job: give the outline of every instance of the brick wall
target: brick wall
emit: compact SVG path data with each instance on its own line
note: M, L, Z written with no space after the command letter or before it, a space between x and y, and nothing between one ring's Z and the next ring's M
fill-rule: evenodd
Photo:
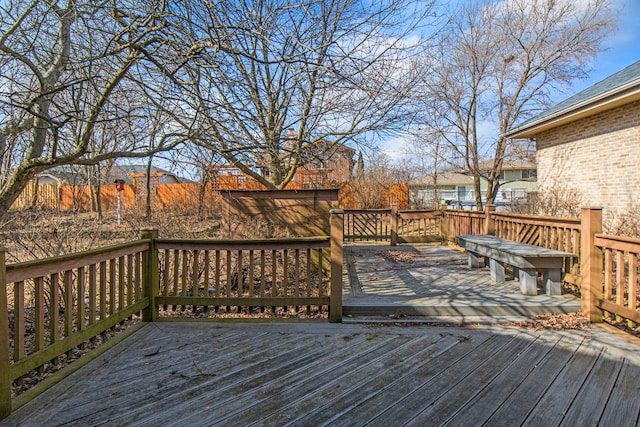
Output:
M640 100L547 131L536 136L537 145L538 185L540 189L558 187L577 189L582 194L584 206L596 206L612 210L624 210L634 207L640 207Z

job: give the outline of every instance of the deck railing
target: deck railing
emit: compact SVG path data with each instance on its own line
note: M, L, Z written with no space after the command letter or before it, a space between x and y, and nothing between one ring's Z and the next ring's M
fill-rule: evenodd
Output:
M294 307L296 312L305 311L310 314L311 306L317 309L330 306L330 274L324 261L329 254L330 237L315 238L239 241L199 241L157 240L156 245L159 256L160 287L159 294L155 299L162 312L171 309L210 310L229 312L232 306L235 313L246 309L273 307L283 308Z
M486 214L482 212L457 210L444 210L443 213L444 217L443 236L446 240L456 243L456 236L462 235L479 234L486 234L485 227Z
M640 285L638 281L638 257L640 253L640 239L629 238L600 234L595 234L593 244L603 252L604 264L604 270L600 276L602 276L601 286L602 292L597 292L595 306L603 310L605 316L615 315L617 322L627 321L632 329L640 320L640 311L638 311L638 298ZM598 274L593 280L600 281Z
M0 251L0 270L4 277L0 277L0 349L0 419L11 410L11 383L20 379L33 370L43 371L45 365L51 361L57 364L57 358L99 335L135 314L149 309L150 301L144 288L146 279L145 263L149 258L150 239L141 240L81 253L5 266L5 251Z
M155 321L167 310L189 311L193 315L199 308L240 312L242 308L310 311L311 307L328 310L329 322L340 322L342 318L343 216L339 209L331 212L331 232L329 236L289 239L218 241L158 239L158 230L144 230L140 240L81 253L5 266L5 251L0 249L0 420L12 411L11 385L32 371L43 370L45 365L89 341L136 314L142 314L142 321Z
M391 209L369 209L365 210L349 209L344 209L344 237L346 241L385 241L391 239Z
M345 241L357 242L362 241L388 242L393 245L400 243L422 243L433 242L442 240L441 222L443 215L441 211L437 210L409 211L399 211L395 205L390 209L362 210L344 210Z

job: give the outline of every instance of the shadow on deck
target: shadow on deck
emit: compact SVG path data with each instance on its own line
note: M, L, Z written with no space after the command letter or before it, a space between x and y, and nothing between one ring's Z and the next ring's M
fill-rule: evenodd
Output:
M550 296L540 293L535 296L527 296L520 293L518 281L512 280L502 283L493 282L487 269L472 269L467 266L466 256L461 252L445 246L422 245L408 246L354 246L345 246L346 269L348 276L343 282L343 312L346 317L410 315L415 315L467 322L481 319L499 321L532 318L541 313L567 313L580 311L580 301L570 295Z
M258 323L180 323L154 322L146 326L0 422L0 426L111 425L154 426L158 425L293 426L326 425L339 426L442 425L590 425L633 426L637 424L640 405L640 359L638 347L598 329L574 331L530 331L505 327L468 328L415 326L406 327L309 323L272 324Z

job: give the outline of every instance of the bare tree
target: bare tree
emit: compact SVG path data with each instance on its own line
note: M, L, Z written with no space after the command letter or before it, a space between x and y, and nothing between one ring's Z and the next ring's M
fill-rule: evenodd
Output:
M115 146L97 153L91 152L97 126L108 122L116 126L120 120L129 120L127 109L119 107L121 101L132 98L132 94L122 89L134 68L145 69L142 73L156 84L165 71L153 74L153 69L162 68L159 59L168 56L164 4L160 2L139 7L125 1L100 2L73 0L33 0L29 2L9 1L0 5L0 130L1 169L0 174L0 216L4 215L29 181L39 173L55 166L67 164L94 164L102 160L120 157L146 157L151 152L170 148L187 138L183 130L178 134L167 133L152 150L141 140L132 141L127 147Z
M174 5L174 14L186 18L174 25L181 25L180 38L189 49L184 55L194 59L186 73L180 75L189 93L190 114L201 121L203 130L196 142L223 156L229 164L271 189L282 189L292 179L300 163L300 152L306 146L322 140L337 144L365 138L376 132L391 132L405 124L411 117L408 94L418 80L420 69L414 65L420 40L416 36L419 25L424 25L433 12L433 1L402 0L390 2L361 3L348 0L318 0L304 1L268 0L250 3L224 0L219 2L189 1Z
M456 153L453 163L460 162L474 178L475 195L478 208L482 209L481 180L487 181L486 202L493 203L499 188L499 178L508 143L502 135L516 123L549 104L551 93L564 87L573 80L585 76L590 62L600 50L603 38L615 28L611 0L593 0L589 2L534 0L468 2L453 13L448 31L441 33L440 42L433 51L429 77L422 93L425 103L430 104L426 121ZM483 139L482 126L488 124L495 128L500 136ZM482 159L490 159L492 164L488 169L481 166Z

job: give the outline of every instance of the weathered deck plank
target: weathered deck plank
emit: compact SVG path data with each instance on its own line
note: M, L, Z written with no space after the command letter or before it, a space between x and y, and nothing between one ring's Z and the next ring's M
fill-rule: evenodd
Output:
M640 406L640 360L638 348L600 330L536 332L504 327L460 328L449 327L306 324L153 323L145 327L5 419L0 426L115 425L239 425L289 426L318 425L521 425L637 425Z

